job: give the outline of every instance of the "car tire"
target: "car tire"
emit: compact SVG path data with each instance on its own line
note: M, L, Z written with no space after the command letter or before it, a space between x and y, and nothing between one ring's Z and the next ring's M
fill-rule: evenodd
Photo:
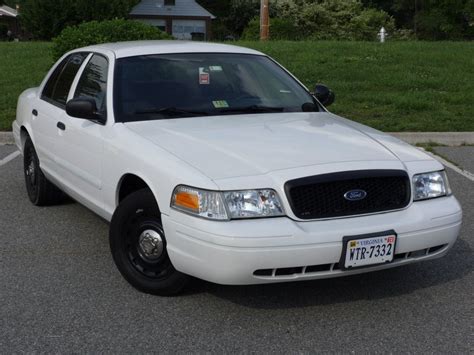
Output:
M114 262L122 275L129 283L137 289L146 293L164 296L176 295L183 289L189 280L188 276L177 271L172 264L167 251L167 244L161 220L159 208L152 192L148 189L142 189L127 196L118 206L112 218L109 236L110 247Z
M24 159L23 159L25 183L29 199L35 206L47 206L59 203L64 199L64 193L46 178L40 167L40 163L32 141L29 136L26 140L24 147Z

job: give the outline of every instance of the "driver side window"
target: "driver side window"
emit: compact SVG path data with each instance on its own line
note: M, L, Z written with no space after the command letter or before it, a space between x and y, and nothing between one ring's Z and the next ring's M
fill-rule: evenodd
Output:
M106 58L100 55L94 54L86 66L77 86L74 98L82 97L93 98L96 102L98 112L105 113L106 111L107 84L108 70L108 62Z

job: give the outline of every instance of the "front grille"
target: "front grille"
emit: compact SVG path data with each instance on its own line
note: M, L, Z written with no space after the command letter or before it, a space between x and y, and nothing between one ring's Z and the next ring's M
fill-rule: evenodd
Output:
M411 190L410 181L406 172L398 170L364 170L362 171L352 171L314 176L290 181L285 184L285 189L289 202L294 213L299 219L311 219L330 218L374 213L399 209L406 207L410 203ZM351 191L362 191L367 194L364 198L357 200L349 200L344 196Z

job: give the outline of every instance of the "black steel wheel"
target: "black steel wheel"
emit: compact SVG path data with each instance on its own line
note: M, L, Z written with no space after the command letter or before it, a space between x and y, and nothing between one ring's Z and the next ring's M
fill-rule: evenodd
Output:
M119 270L125 279L133 286L139 290L148 293L166 296L177 294L183 289L189 277L177 271L173 266L167 252L167 244L161 221L159 209L152 192L148 189L144 189L131 194L122 201L114 214L111 222L109 239L113 258Z

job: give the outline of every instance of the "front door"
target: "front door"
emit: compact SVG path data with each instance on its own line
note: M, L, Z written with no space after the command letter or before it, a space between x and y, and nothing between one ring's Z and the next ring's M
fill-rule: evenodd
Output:
M103 137L107 126L101 123L72 117L66 114L63 123L64 127L59 141L58 158L58 165L67 178L69 194L95 211L103 208L102 189L102 173ZM96 102L98 110L105 118L107 114L106 104L108 72L108 60L103 55L93 54L84 69L71 96L75 98L82 97L93 98Z

